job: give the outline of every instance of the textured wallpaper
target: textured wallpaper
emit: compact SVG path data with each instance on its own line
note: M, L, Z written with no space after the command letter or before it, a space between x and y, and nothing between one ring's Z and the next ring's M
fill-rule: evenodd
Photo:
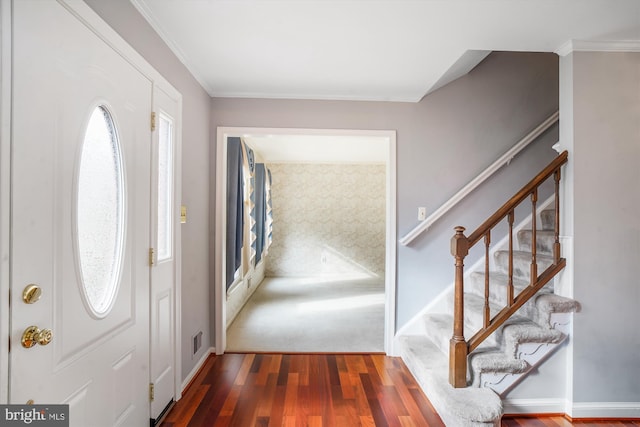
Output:
M340 164L268 164L272 174L273 232L273 243L267 259L266 275L274 277L291 276L338 276L349 277L384 276L385 258L385 177L386 165Z

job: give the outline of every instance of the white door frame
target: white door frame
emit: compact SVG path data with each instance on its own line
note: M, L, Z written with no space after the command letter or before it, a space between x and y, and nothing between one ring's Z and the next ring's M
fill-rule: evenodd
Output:
M11 0L0 0L0 384L6 384L6 387L0 387L0 404L8 403L9 366L8 357L9 348L8 344L10 331L9 326L10 317L9 308L9 281L10 277L9 270L10 262L9 258L10 238L10 175L11 103L11 23L12 15Z
M223 354L226 348L226 292L225 279L226 262L226 171L227 167L226 138L232 136L242 136L248 134L255 136L270 135L348 136L381 137L387 139L386 178L386 239L385 262L385 313L384 346L385 353L389 355L395 355L393 347L395 330L396 304L396 187L396 131L366 130L306 129L290 128L218 127L216 145L216 182L215 259L215 346L216 354Z
M11 111L11 38L12 0L0 0L0 124L0 384L7 385L0 388L0 403L8 403L9 365L8 360L10 329L9 330L10 312L8 296L11 288L9 271L10 265L10 187ZM181 102L182 97L180 93L114 30L82 0L56 0L67 9L108 45L128 61L154 84ZM178 211L176 230L176 252L175 327L175 392L176 400L182 396L182 382L181 373L182 369L181 334L180 235L179 215L181 180L181 165L180 161L181 145L181 129L177 129L176 148L176 203Z

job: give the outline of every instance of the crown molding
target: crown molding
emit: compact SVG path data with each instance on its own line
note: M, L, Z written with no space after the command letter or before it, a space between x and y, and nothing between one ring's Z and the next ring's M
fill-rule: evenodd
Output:
M625 40L603 41L593 41L573 40L569 40L558 48L558 49L554 52L560 56L565 56L573 52L640 52L640 40Z

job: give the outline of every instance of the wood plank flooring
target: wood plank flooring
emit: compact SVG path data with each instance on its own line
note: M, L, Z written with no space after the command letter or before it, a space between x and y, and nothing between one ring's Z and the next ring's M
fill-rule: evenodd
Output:
M210 356L181 399L174 406L159 426L164 427L210 427L225 426L244 427L368 427L372 426L413 427L440 427L444 425L404 364L400 359L377 354L358 355L354 354L225 354L220 356ZM579 420L569 421L561 415L540 417L504 416L501 427L640 427L640 420L631 421L613 420L609 421Z
M225 354L210 357L181 400L176 403L160 426L165 427L235 426L239 427L302 426L316 427L395 426L400 427L445 426L400 359L377 354L358 355L248 354Z

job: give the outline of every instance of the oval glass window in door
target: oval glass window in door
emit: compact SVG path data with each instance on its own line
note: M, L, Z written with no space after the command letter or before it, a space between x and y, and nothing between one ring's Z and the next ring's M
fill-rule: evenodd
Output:
M98 105L93 112L87 126L82 146L77 179L76 209L77 253L81 277L81 292L88 308L95 317L103 317L107 315L116 298L122 264L123 248L125 228L125 207L123 166L121 152L114 121L106 107Z

